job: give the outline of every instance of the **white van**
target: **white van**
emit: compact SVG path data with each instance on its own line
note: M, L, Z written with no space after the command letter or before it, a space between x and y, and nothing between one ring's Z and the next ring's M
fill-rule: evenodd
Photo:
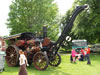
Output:
M96 52L100 52L100 43L99 43L92 45L88 45L88 47L92 50L90 51Z

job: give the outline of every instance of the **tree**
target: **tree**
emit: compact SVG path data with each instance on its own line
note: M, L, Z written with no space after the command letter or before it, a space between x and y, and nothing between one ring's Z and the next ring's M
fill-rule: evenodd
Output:
M99 12L100 8L100 1L98 0L75 0L75 2L74 2L72 7L69 11L71 11L72 12L74 8L78 5L81 5L88 4L90 8L89 9L88 11L85 11L79 14L76 19L74 23L74 25L70 33L71 36L75 39L87 39L89 43L95 43L100 42L100 37L99 39L100 35L99 36L100 32L100 18L99 20L100 16L100 10ZM68 13L70 12L66 12Z
M43 25L47 25L49 27L48 32L48 36L52 37L51 36L51 35L56 37L51 38L54 39L57 37L58 29L58 20L55 20L55 19L57 15L58 9L56 4L52 2L54 1L52 0L14 0L10 6L9 19L8 17L7 24L8 28L12 29L11 30L10 33L11 35L14 34L25 32L34 32L32 33L40 32L42 31L42 27ZM52 33L51 29L52 30L55 29L56 31Z

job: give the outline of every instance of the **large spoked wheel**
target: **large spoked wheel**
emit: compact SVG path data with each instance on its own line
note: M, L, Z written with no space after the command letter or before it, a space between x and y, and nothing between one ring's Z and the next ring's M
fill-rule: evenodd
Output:
M33 63L35 68L39 70L45 70L47 68L49 63L47 55L42 52L38 52L34 55L33 59Z
M57 53L55 56L50 59L49 63L52 67L53 66L57 67L61 62L61 56Z
M8 46L8 48L6 50L6 61L9 67L10 66L18 66L19 56L19 48L14 45L10 45L12 46Z

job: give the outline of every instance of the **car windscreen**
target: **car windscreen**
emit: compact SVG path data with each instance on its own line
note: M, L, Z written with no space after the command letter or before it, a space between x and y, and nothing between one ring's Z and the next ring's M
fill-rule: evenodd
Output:
M72 47L77 48L86 48L87 46L87 41L81 40L74 40L76 41L72 41Z

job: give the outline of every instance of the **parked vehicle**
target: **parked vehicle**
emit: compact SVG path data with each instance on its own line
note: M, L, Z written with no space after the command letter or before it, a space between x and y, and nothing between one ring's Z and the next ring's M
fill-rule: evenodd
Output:
M100 43L95 44L89 45L88 46L92 52L100 52Z
M76 49L83 48L87 48L88 47L87 42L87 40L72 40L72 50L73 48Z
M6 45L4 40L1 36L0 38L0 72L3 72L5 68L5 57L6 55L5 51L6 47L5 49Z
M6 55L4 51L0 51L0 72L3 72L5 69L5 57Z

